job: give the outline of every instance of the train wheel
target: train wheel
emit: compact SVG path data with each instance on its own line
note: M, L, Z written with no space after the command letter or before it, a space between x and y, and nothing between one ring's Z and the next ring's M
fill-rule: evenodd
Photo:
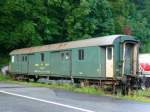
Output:
M114 95L120 95L121 93L121 86L119 85L115 85Z

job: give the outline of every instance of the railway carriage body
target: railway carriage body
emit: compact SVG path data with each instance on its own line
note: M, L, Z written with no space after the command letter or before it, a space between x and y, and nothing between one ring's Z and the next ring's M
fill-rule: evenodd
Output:
M138 50L139 46L138 41L133 38L133 37L126 35L109 35L111 36L107 36L75 41L56 44L40 46L15 50L10 53L11 57L10 68L10 72L13 74L23 75L30 76L39 76L58 77L78 79L90 79L94 80L109 79L116 79L121 78L124 76L137 76L138 68Z

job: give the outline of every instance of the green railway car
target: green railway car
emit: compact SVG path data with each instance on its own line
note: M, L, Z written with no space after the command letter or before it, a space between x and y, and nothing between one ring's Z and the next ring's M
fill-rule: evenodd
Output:
M134 37L126 35L112 35L108 36L100 37L88 39L69 42L54 44L34 47L14 50L10 54L11 58L10 67L10 71L11 73L16 75L33 76L40 77L45 76L51 78L64 78L77 79L98 80L104 80L111 79L116 80L121 79L124 77L136 77L138 72L138 55L139 43Z

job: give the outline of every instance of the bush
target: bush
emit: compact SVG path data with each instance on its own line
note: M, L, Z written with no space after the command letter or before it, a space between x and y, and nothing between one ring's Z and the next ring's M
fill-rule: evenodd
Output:
M0 75L0 81L6 81L10 79L10 77L9 76L5 76L1 74Z

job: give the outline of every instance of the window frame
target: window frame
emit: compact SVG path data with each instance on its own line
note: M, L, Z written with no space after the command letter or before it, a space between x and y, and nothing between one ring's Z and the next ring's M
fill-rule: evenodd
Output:
M78 60L82 61L83 60L85 59L85 53L84 49L79 49L78 52Z
M107 47L107 58L108 60L112 60L113 56L113 47Z
M24 57L25 62L27 62L27 56Z
M60 53L61 58L62 62L63 60L67 60L70 59L70 52L68 51L63 51L61 52Z
M13 54L11 57L11 62L14 63L15 63L15 56Z
M26 61L25 60L24 56L22 54L22 62Z
M70 59L70 53L67 51L65 54L65 58L66 60Z
M64 60L65 54L64 52L61 52L61 60Z
M45 54L44 53L40 53L40 57L42 63L43 62L45 61Z

